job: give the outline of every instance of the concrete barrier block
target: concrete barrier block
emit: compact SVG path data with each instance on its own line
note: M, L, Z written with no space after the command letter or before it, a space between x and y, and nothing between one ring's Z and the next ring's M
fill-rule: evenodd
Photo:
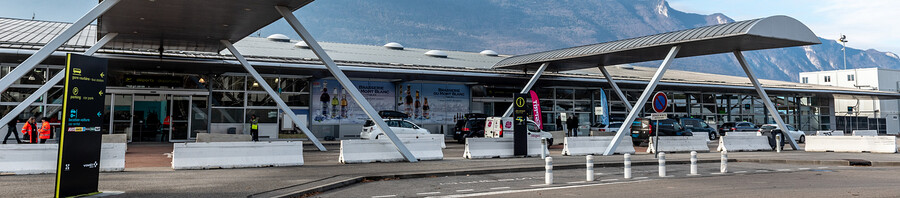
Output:
M730 152L739 151L771 151L772 149L768 142L768 137L764 136L725 136L719 139L719 145L716 151L726 151Z
M758 132L725 132L726 136L760 136L760 133Z
M852 132L852 136L878 136L878 132L875 130L855 130Z
M302 141L285 141L283 142L214 142L192 143L178 143L174 144L172 160L172 165L173 169L201 169L224 168L258 167L279 166L298 166L303 165Z
M810 136L806 138L805 151L810 152L860 152L883 153L897 153L897 144L895 136Z
M512 137L506 137L502 138L466 138L466 146L463 157L468 159L489 158L505 158L514 157L514 146ZM527 140L527 156L540 156L541 152L549 153L546 147L543 146L539 138L529 138Z
M589 137L565 137L564 142L564 147L562 151L562 155L602 155L614 138L613 136L591 136ZM631 136L623 136L623 139L621 140L614 153L619 154L626 154L624 153L634 154L635 152L632 142Z
M127 140L127 135L125 134L103 134L102 137L102 143L128 143Z
M660 136L659 139L658 149L662 152L688 152L692 151L703 152L709 152L710 150L707 145L708 137L706 136L698 136ZM648 153L656 153L656 144L658 144L654 141L652 136L649 147L647 150Z
M844 135L843 131L817 131L816 134L816 136L844 136Z
M440 144L441 148L446 148L445 140L445 136L442 134L426 134L422 135L416 134L397 134L398 138L403 139L430 139ZM379 139L384 138L388 138L381 134Z
M37 174L56 173L58 154L58 144L6 144L0 146L0 173L27 174ZM124 155L128 146L124 143L103 143L101 147L100 172L104 172L123 171L125 163Z
M249 142L252 140L252 136L248 134L230 134L210 133L197 133L196 138L196 142L200 143L201 142Z
M406 161L395 145L388 139L376 139L374 140L342 140L340 149L339 162L344 163L361 163L384 162L395 162ZM441 144L437 142L434 138L422 138L416 139L400 138L403 143L418 160L426 161L427 160L443 160L443 152L441 148Z

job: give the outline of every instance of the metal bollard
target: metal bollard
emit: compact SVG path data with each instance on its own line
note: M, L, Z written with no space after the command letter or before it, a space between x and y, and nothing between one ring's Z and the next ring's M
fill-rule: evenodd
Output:
M632 166L631 158L631 154L627 153L625 154L624 155L624 178L627 179L631 179L632 177L632 171L631 164Z
M586 158L586 181L594 181L594 156L592 155L587 155Z
M541 138L541 141L543 148L547 148L547 139L545 138ZM541 159L545 159L546 158L546 154L544 149L541 149Z
M545 173L545 184L549 185L552 184L553 184L553 166L552 157L546 157L545 160L546 164L545 165L546 172Z
M663 152L659 152L658 158L659 162L659 167L658 169L660 178L661 177L666 177L666 171L665 162L666 164L665 153Z
M776 134L775 138L776 144L776 152L779 153L781 152L783 148L782 147L782 135L780 134Z
M692 175L698 175L698 168L697 161L698 163L697 153L696 151L692 151L691 153L691 157L690 162L691 162L690 173Z
M721 158L720 173L727 173L728 171L728 167L727 163L728 159L727 155L727 151L722 151L721 154Z

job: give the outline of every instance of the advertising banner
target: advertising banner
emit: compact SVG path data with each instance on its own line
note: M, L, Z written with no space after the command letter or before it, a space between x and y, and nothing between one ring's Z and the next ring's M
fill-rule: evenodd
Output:
M55 188L55 197L66 197L91 194L98 192L98 183L100 162L102 113L104 108L105 98L107 63L106 59L92 57L74 54L68 54L65 72L63 107L64 116L61 124L62 128L60 137Z
M600 120L603 125L609 125L610 116L609 115L609 108L608 101L607 97L605 93L601 88L600 90L600 101L602 110L602 114L600 114L601 120Z
M542 117L539 98L536 93L533 90L529 92L532 100L532 112L534 117L533 119L537 126L541 129L543 129L543 125L541 117Z
M347 92L342 87L337 80L327 79L320 79L312 82L312 93L313 100L310 106L311 111L310 114L313 118L312 125L329 125L352 124L364 124L369 118ZM353 81L352 83L358 88L361 93L377 111L388 110L394 110L393 106L395 103L395 88L393 84L389 82L363 81Z
M468 87L465 85L441 84L411 83L403 83L401 86L400 94L397 100L398 111L408 114L415 124L455 124L454 116L465 114L469 112L470 94Z

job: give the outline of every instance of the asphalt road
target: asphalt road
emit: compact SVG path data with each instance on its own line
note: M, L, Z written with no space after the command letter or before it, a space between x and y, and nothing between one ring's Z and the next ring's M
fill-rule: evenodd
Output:
M847 197L851 196L874 197L892 197L900 194L900 189L894 188L900 179L894 176L900 173L900 168L802 166L781 164L729 163L730 173L720 174L718 164L700 164L700 176L689 176L689 165L667 165L667 177L658 177L658 166L644 166L634 167L632 179L623 179L621 168L595 168L595 181L586 182L584 170L562 170L554 171L554 185L544 185L544 172L532 172L394 180L367 182L316 195L320 197L515 197L696 197L756 197L776 195L795 195L799 197Z

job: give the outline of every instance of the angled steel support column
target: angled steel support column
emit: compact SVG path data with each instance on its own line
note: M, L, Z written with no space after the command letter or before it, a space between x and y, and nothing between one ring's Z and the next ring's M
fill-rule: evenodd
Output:
M16 67L8 74L0 79L0 92L3 92L18 79L20 78L30 71L53 53L58 48L65 43L97 18L108 10L121 0L104 0L70 26L23 62Z
M622 125L618 130L612 141L602 155L611 155L613 154L624 135L630 135L631 133L630 128L631 124L642 110L645 104L651 96L657 85L670 64L677 54L681 47L679 46L675 46L670 49L668 54L663 61L650 81L640 97L636 102L633 108L630 110L628 115Z
M8 123L22 112L29 106L34 102L41 97L50 89L54 86L58 84L65 76L66 71L61 71L56 74L37 90L31 94L19 104L11 111L9 112L0 119L0 123ZM117 33L108 33L90 48L82 54L90 57L92 55L101 48L109 41L118 35Z
M795 141L787 131L786 125L775 107L772 102L747 63L741 51L735 51L733 52L739 63L750 80L764 104L780 129L783 131L782 136L789 140L791 147L795 150L800 150L799 147Z
M526 94L531 90L533 86L539 78L549 65L549 61L548 63L543 63L539 68L533 75L526 85L520 92L522 94ZM503 117L510 117L513 111L513 104L510 104L510 105L506 111L504 112Z
M624 103L626 107L626 111L631 111L632 107L631 103L629 102L615 81L605 68L605 66L599 66L599 68L611 86L618 96Z
M385 133L397 148L400 153L410 162L417 162L417 159L408 149L378 114L374 108L363 96L358 89L334 62L330 57L293 14L289 8L281 6L275 6L275 8L302 38L303 42L305 42L316 55L324 64L329 71L351 96L356 102L375 124L378 127Z
M265 80L253 67L239 52L232 44L230 41L224 40L219 40L232 54L251 75L258 83L276 103L281 110L293 120L296 124L307 136L316 146L321 151L326 151L325 147L324 147L310 130L306 126L301 123L299 118L290 108L277 93L271 87Z

